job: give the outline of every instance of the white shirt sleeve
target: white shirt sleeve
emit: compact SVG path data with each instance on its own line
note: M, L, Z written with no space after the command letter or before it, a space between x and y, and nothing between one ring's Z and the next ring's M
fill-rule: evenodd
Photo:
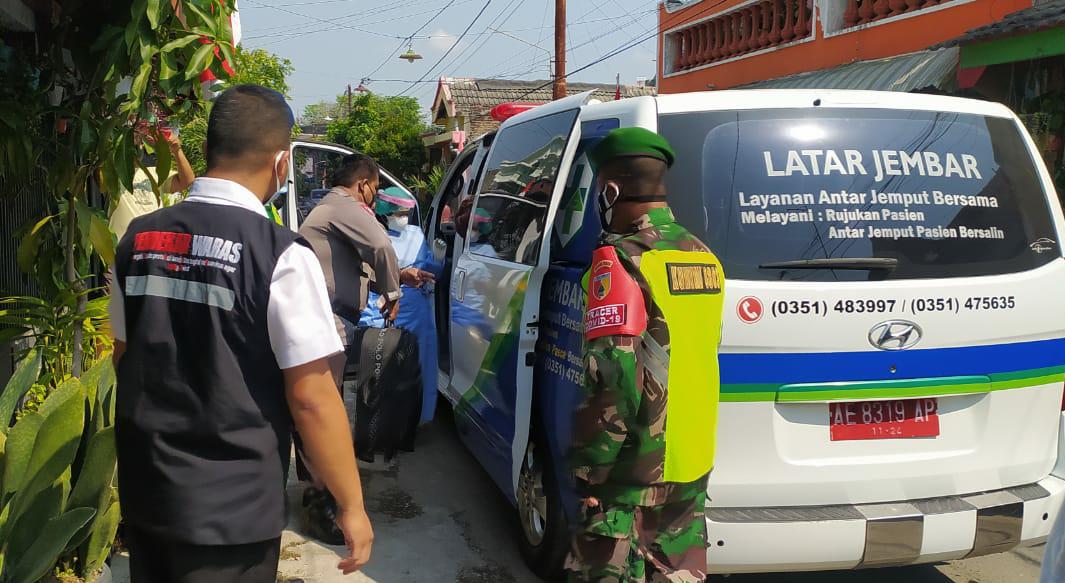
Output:
M118 282L114 268L110 269L110 282L109 286L110 290L109 311L111 329L115 340L122 342L126 342L126 327L124 305L124 297Z
M338 335L321 266L312 251L302 245L294 243L281 254L275 267L270 286L270 297L267 309L270 343L280 368L287 369L333 355L344 350Z

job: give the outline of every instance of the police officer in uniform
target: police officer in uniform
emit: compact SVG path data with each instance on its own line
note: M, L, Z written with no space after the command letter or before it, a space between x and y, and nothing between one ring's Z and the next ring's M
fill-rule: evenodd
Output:
M598 206L604 234L586 275L587 296L584 395L575 417L571 455L583 516L566 566L572 581L639 581L700 582L706 578L707 533L704 512L708 478L713 462L719 385L717 351L720 335L724 278L720 263L702 242L677 223L666 202L665 175L675 156L666 139L641 127L612 130L588 155L597 173Z
M380 171L376 162L367 155L357 153L345 156L330 177L332 189L310 212L299 228L299 233L310 245L324 272L329 297L335 317L336 332L346 348L353 343L357 326L371 290L377 294L382 304L373 307L389 320L395 320L399 310L402 284L418 288L422 283L419 269L399 269L396 253L386 229L378 220L372 208L380 182ZM303 504L306 509L306 525L312 536L328 544L339 545L344 543L345 533L336 524L337 503L319 479L319 470L313 462L299 455L297 469L300 479L313 481L304 491ZM336 384L342 388L348 356L346 351L334 356L330 362ZM301 433L297 437L297 448L301 446Z
M348 421L329 366L329 358L341 351L322 271L311 249L296 234L268 220L263 205L286 177L293 115L281 94L259 86L241 85L227 90L215 102L208 124L206 145L207 175L196 179L186 202L134 219L118 246L112 281L111 313L117 370L116 434L119 492L134 583L274 583L285 517L285 489L293 423L303 437L304 449L341 508L337 521L351 552L337 566L348 574L368 561L373 533L364 508Z

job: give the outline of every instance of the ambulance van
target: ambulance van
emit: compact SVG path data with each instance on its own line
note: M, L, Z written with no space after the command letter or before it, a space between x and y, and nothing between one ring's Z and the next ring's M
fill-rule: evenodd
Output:
M668 176L669 201L679 222L708 244L722 261L728 281L720 356L721 388L716 460L708 490L709 565L713 573L804 571L910 565L996 553L1044 541L1065 497L1065 459L1061 458L1065 356L1065 269L1060 242L1065 223L1050 177L1032 141L1014 114L1002 105L949 97L881 92L799 91L729 91L644 97L600 103L579 95L523 111L464 151L452 166L429 213L429 241L448 268L436 295L441 350L439 388L453 406L459 435L514 507L519 543L529 564L544 577L559 574L577 504L565 459L582 376L583 274L600 233L587 149L613 128L639 126L658 132L671 142L678 157Z
M290 146L289 178L281 194L273 200L273 204L284 225L293 230L297 230L310 212L330 192L329 181L332 174L346 156L357 153L354 149L342 145L325 142L302 140L296 140ZM409 189L385 168L380 168L379 190L396 186L409 194ZM419 225L420 214L415 212L412 216L412 224Z

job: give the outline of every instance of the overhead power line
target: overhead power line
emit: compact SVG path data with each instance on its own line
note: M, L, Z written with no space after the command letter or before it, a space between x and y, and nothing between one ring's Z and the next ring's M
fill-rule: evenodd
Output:
M525 1L511 0L510 4L503 8L500 12L486 27L484 32L491 32L491 34L483 35L479 42L475 41L469 44L444 67L441 73L447 70L455 71L460 69L472 58L477 55L494 34L510 34L508 33L501 33L498 29L506 24L521 7ZM504 18L500 19L503 15L507 13L508 9L511 11ZM458 62L460 58L462 61Z
M649 40L658 36L659 29L665 30L680 22L682 17L687 20L692 20L708 13L728 0L719 0L692 14L686 14L680 15L671 22L664 22L644 32L654 31L649 34L623 44L614 50L580 67L566 72L563 78L567 78L575 74L583 71L631 49ZM549 81L523 93L515 101L521 100L529 95L552 85L553 81Z
M424 80L455 48L462 40L484 13L493 0L487 0L480 10L463 32L440 58L418 80L419 83ZM414 88L416 84L412 84L407 88L399 94L404 95Z
M408 41L413 38L430 24L437 18L441 16L444 12L454 4L456 0L450 0L446 5L441 8L431 17L408 37ZM403 45L403 41L401 41L398 46L389 53L367 77L371 77L387 64L402 47Z
M541 66L535 58L530 62L513 66L508 66L495 73L488 75L488 78L518 78L538 70ZM594 44L596 40L604 38L615 32L620 32L634 24L640 24L636 21L610 30L603 30L591 33L584 41L567 47L567 55L573 57L577 50L589 45ZM519 53L496 64L496 67L503 65L522 55ZM588 22L598 22L603 20L616 21L623 17L617 17ZM640 13L644 14L657 11L657 7ZM574 26L583 22L573 22L569 26Z
M356 0L314 0L314 1L287 3L268 5L259 5L252 8L267 8L290 7L296 7L314 5L327 4L344 3L358 1Z
M511 79L519 78L540 69L544 64L535 58L531 63L521 64L516 67L509 67L497 73L487 75L486 78ZM609 29L604 29L597 34L593 34L582 42L567 47L567 55L573 55L576 50L594 43L596 39L615 32L619 32L629 27L633 24L639 25L638 21L624 23L620 26L615 25ZM615 22L630 17L631 13L624 16L617 16L610 18L597 19L589 21L580 21L568 23L567 29L586 22L599 22L606 21ZM519 52L496 64L497 67L525 55ZM424 86L415 94L423 96L432 88ZM657 11L657 7L638 13L642 15ZM589 15L597 10L594 8L582 14L582 18ZM460 63L457 67L461 67L469 58ZM497 17L506 12L508 5ZM473 45L467 45L467 50ZM546 10L544 18L546 21ZM454 69L452 65L447 66Z
M333 18L319 19L306 15L301 15L314 21L294 27L287 27L287 29L249 37L245 40L260 40L270 38L278 39L278 41L321 33L347 29L352 27L340 21L353 19L363 15L370 14L375 16L402 8L402 6L361 12ZM381 24L393 23L398 20L439 12L437 7L429 10L367 22L359 22L361 26L366 27ZM447 35L415 35L404 36L382 33L376 33L381 36L407 40L412 39L422 39L439 38ZM457 0L458 4L468 3L475 0ZM319 24L327 24L328 26L307 30ZM282 11L288 13L292 11Z
M251 0L247 0L254 5L273 9L291 15L316 21L322 23L331 25L336 29L345 29L352 30L366 34L387 38L406 39L407 37L378 32L378 31L358 27L315 17L286 9L282 7L265 4Z

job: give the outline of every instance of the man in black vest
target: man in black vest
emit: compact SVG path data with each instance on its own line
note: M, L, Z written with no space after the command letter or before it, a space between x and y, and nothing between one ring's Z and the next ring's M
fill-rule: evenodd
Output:
M268 220L262 205L286 178L293 114L279 93L257 86L243 85L226 90L216 101L207 126L207 176L196 179L186 202L135 219L117 248L111 307L118 381L116 412L119 490L134 583L274 583L285 520L285 490L293 422L303 437L303 447L341 508L337 520L351 553L337 567L348 574L368 562L373 534L364 508L348 421L327 360L341 350L321 268L303 239Z

